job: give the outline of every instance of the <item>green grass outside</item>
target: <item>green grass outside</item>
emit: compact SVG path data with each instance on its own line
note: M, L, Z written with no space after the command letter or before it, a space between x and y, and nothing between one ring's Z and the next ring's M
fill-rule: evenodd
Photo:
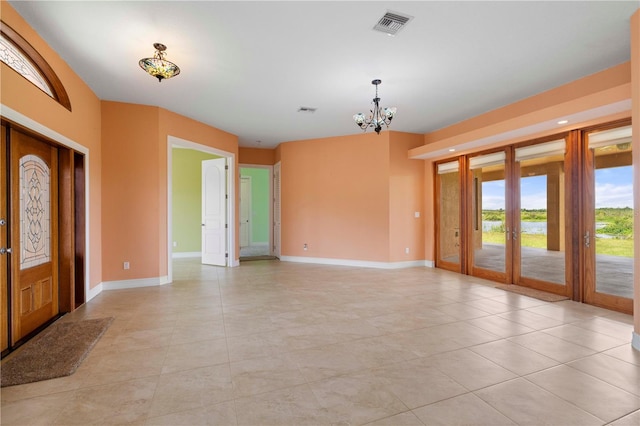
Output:
M596 238L595 241L597 254L609 255L625 257L633 257L633 239L622 239ZM521 245L525 247L540 248L546 249L546 236L541 234L520 234ZM505 234L501 232L483 232L483 242L490 243L505 244Z

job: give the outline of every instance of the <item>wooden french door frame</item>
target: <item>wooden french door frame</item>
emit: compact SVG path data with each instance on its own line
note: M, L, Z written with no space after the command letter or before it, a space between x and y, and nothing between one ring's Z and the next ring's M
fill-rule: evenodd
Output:
M464 185L466 174L466 157L462 156L455 158L437 162L435 165L434 194L435 198L435 219L437 224L435 228L435 239L436 267L464 274L466 274L467 269L466 262L465 239L466 219L467 215L465 213L468 203L465 196L466 192L466 186ZM457 232L458 244L458 263L446 260L443 256L442 240L443 232L441 228L442 218L443 213L442 208L443 203L442 198L442 176L438 171L439 164L454 162L458 162L458 190L459 194L458 213L458 228Z
M577 225L569 222L564 230L565 250L564 262L565 270L564 285L531 277L522 276L521 217L521 175L520 163L515 160L516 149L540 144L564 138L567 143L567 151L565 155L565 167L573 167L576 143L574 134L560 134L495 149L471 154L468 158L501 152L505 152L504 169L505 195L505 259L504 272L483 268L476 265L474 257L475 253L473 235L474 230L469 228L474 223L475 205L480 203L474 199L474 193L479 193L478 183L474 181L474 172L467 166L464 186L466 205L464 209L466 216L464 234L467 260L466 265L470 275L508 284L514 284L572 297L574 289L574 274L572 261L575 244L571 239ZM564 187L564 212L565 218L578 216L569 216L577 203L576 198L575 185L565 178Z
M512 185L513 176L512 159L513 153L510 146L476 153L467 157L467 164L466 169L464 198L467 204L464 213L466 217L464 222L465 226L464 232L466 244L466 268L469 275L507 284L512 283L513 271L513 253L511 236L513 217L513 194L509 189ZM484 268L475 265L475 253L473 233L477 231L482 232L481 218L475 218L479 223L479 230L472 229L475 214L481 217L481 209L479 215L476 209L480 202L476 199L482 184L474 180L474 175L469 166L471 158L479 156L494 154L494 153L505 152L504 168L505 190L505 251L504 256L505 268L504 272Z
M584 129L576 134L581 160L581 192L580 203L583 208L580 217L579 239L577 243L579 250L580 268L581 272L579 282L581 291L580 300L592 305L614 310L633 315L633 299L625 298L597 291L596 273L595 228L595 174L596 166L595 157L589 148L587 136L590 132L609 130L630 125L631 121L627 119L618 121Z
M532 288L543 291L566 296L572 298L573 294L573 285L572 256L574 243L572 240L573 224L568 222L569 218L578 216L569 216L576 204L575 183L565 176L564 183L564 213L567 226L564 229L565 254L564 259L565 272L564 285L556 283L522 275L522 255L521 236L522 236L520 219L521 209L521 163L515 160L514 156L512 168L514 186L513 193L513 211L512 222L517 230L518 240L513 242L513 259L514 267L512 280L514 284ZM514 149L537 145L556 140L564 139L566 144L566 150L564 164L565 173L571 174L572 160L575 150L574 133L551 136L530 141L522 144L515 145ZM547 208L547 221L549 218L549 212Z

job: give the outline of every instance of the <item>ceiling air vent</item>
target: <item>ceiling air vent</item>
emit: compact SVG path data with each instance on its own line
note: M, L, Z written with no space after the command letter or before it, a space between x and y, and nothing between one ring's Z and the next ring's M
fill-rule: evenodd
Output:
M308 107L301 106L297 111L297 112L308 113L314 113L317 109L318 108Z
M373 29L390 35L394 35L398 33L409 21L413 19L413 16L404 15L397 12L387 11L383 17L382 16Z

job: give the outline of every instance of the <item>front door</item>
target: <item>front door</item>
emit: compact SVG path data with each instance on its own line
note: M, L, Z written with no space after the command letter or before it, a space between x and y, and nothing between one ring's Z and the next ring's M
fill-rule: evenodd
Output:
M14 344L57 315L59 311L58 304L58 171L58 161L57 148L11 129L10 189L11 216L10 220L11 232L11 326L12 330L11 343Z
M7 253L8 245L8 231L7 202L8 198L6 193L7 185L6 128L3 124L1 127L0 152L0 301L0 327L1 333L0 340L1 344L0 352L4 352L9 346L9 321L8 288L8 261L9 253Z
M226 158L215 158L217 159L206 160L202 162L202 263L211 265L222 266L226 266L226 230L227 226L226 221Z

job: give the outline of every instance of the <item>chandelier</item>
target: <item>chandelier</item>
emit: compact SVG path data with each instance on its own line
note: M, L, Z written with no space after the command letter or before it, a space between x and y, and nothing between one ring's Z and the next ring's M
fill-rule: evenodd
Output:
M382 83L380 79L373 79L372 84L376 86L376 91L375 98L373 98L373 109L370 110L370 114L367 118L363 113L358 113L353 116L356 125L365 131L369 127L373 127L376 133L379 134L383 125L389 126L396 113L396 107L390 107L381 108L379 105L380 98L378 96L378 85Z
M153 45L156 50L152 58L144 58L139 61L139 66L149 74L154 77L160 82L164 79L167 79L176 76L181 73L179 67L175 64L165 59L165 51L167 47L160 43L154 43Z

